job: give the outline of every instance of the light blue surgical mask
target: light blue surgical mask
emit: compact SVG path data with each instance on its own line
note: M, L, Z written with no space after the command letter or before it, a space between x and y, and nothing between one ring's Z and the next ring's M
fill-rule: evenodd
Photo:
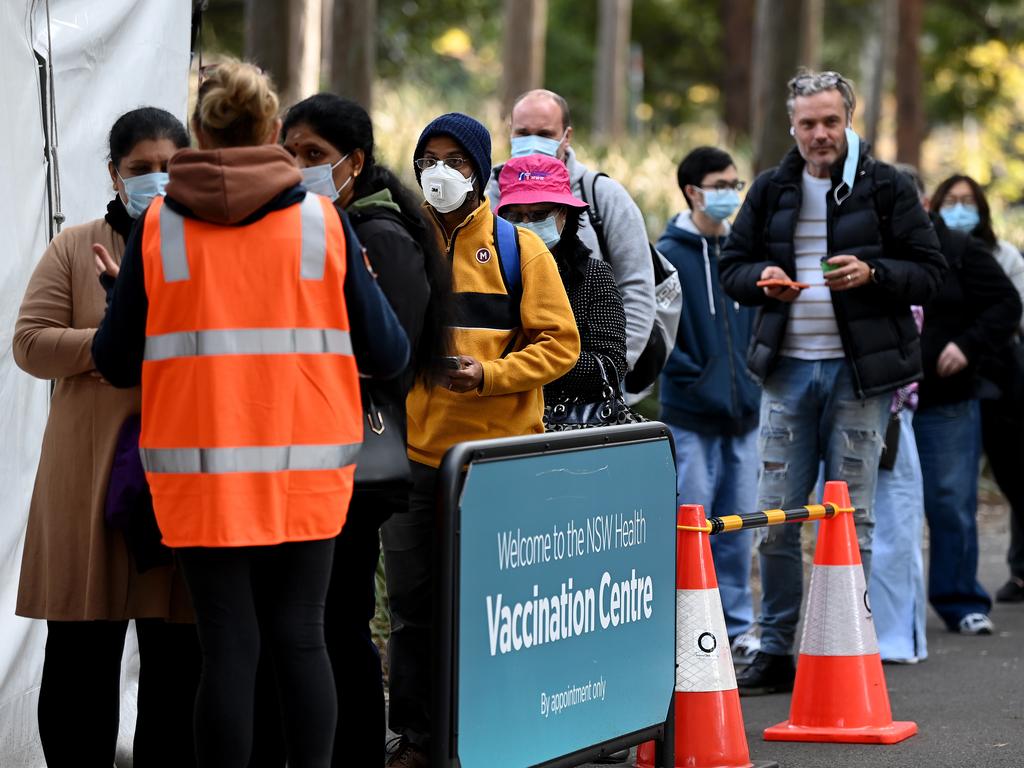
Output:
M720 222L732 215L740 205L740 200L738 190L727 188L725 189L701 189L704 196L704 213L711 218Z
M326 163L301 169L303 180L303 186L310 192L324 196L333 202L339 197L341 192L351 183L353 176L349 177L340 188L335 186L333 175L333 170L350 155L346 154L333 164Z
M164 195L169 178L167 172L156 172L125 178L117 174L124 186L126 200L122 199L129 215L137 220L145 211L154 197Z
M947 226L951 229L967 232L971 232L978 226L980 219L977 206L973 205L966 205L958 202L955 206L946 207L940 208L940 214Z
M539 222L524 222L518 225L527 229L538 235L544 242L548 250L553 248L560 242L560 233L557 225L555 216L553 215Z
M511 138L510 148L512 158L538 154L556 157L559 149L565 137L565 131L559 139L553 139L537 135L515 136Z

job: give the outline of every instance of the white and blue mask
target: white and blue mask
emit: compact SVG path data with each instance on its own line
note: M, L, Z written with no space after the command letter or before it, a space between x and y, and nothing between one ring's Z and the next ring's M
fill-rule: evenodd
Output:
M520 157L537 154L546 155L552 157L556 157L566 132L564 132L558 140L537 135L515 136L511 138L510 146L511 158Z
M739 191L729 188L723 189L701 189L704 196L704 205L703 212L713 220L720 222L730 217L740 205Z
M124 186L125 193L123 200L125 208L130 216L135 219L139 218L145 211L154 197L164 195L170 176L165 172L155 172L126 178L117 173Z
M541 221L537 222L524 222L518 225L527 229L533 232L544 241L545 245L549 250L555 247L560 240L560 233L557 225L555 216L553 215Z
M966 205L962 203L955 204L957 205L940 208L940 215L947 226L951 229L967 232L973 231L978 225L980 221L980 216L976 205Z
M303 186L310 192L326 197L332 201L335 201L352 180L353 176L349 177L341 187L335 187L333 175L333 170L350 155L346 154L333 164L326 163L301 169L303 180Z

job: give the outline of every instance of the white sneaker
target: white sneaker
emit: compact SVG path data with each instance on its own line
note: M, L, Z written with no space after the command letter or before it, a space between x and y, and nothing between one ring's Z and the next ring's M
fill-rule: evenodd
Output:
M759 637L752 631L748 630L735 637L731 644L731 651L734 656L740 659L750 659L760 650L761 646Z
M981 613L971 613L964 616L960 621L958 627L959 633L965 635L991 635L994 631L994 626L989 616Z

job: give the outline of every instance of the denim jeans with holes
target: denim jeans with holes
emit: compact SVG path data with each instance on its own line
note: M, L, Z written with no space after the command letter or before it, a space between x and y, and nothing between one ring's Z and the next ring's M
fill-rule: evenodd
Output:
M866 577L869 572L873 517L871 512L891 393L861 400L854 393L851 369L845 359L811 361L782 357L765 382L762 398L759 444L762 462L758 496L760 509L800 507L807 503L816 481L820 462L824 462L826 479L847 481L853 505L860 510L854 517ZM757 530L762 585L761 650L773 654L792 654L803 593L802 555L800 542L801 524L785 524Z

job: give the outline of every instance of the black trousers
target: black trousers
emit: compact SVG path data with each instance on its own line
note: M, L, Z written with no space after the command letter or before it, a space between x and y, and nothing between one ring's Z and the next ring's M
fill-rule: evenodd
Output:
M121 663L128 621L49 621L38 709L40 739L48 768L109 768L114 762L119 724ZM199 646L194 625L169 623L156 619L136 620L140 652L138 712L134 742L134 765L138 768L196 766L192 725L192 714L200 668Z
M268 645L277 675L277 684L290 768L328 768L337 714L334 681L325 645L323 615L334 548L334 538L261 547L215 548L185 548L177 550L196 614L203 664L195 711L195 731L199 768L245 768L252 749L255 688L261 643Z
M429 753L430 748L433 663L434 586L436 577L434 557L439 527L436 498L438 470L425 465L412 463L413 486L409 494L408 511L391 517L381 528L391 620L391 631L388 649L389 665L390 725L392 730Z
M1010 541L1007 558L1010 574L1024 580L1024 414L1022 404L1009 402L1005 398L997 401L981 400L983 446L999 488L1010 504Z

